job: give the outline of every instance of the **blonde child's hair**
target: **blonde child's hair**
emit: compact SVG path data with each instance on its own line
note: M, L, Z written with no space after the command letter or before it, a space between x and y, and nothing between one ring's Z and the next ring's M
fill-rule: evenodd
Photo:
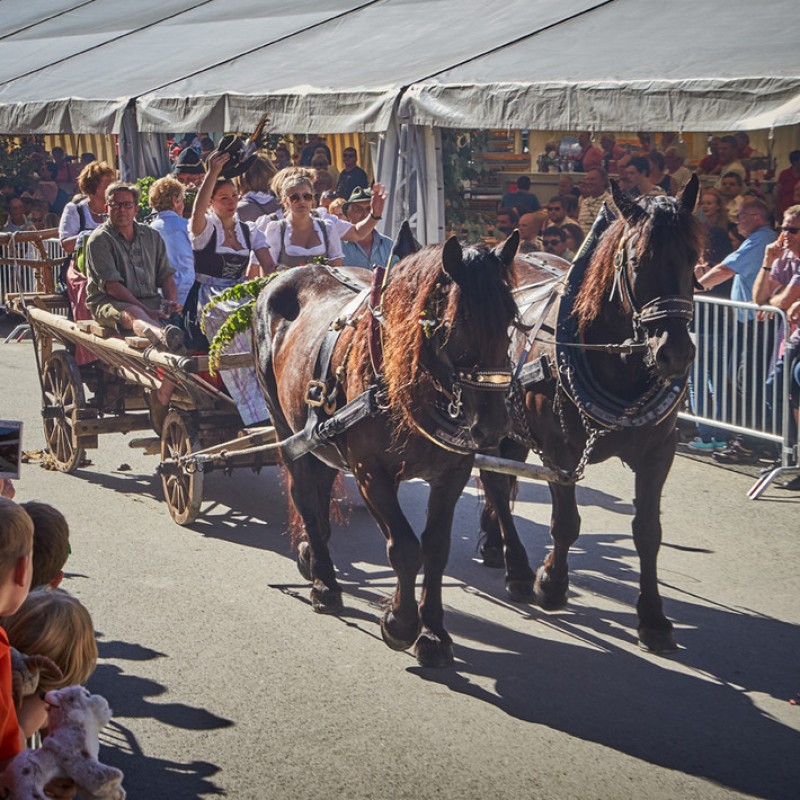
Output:
M85 683L93 672L97 662L98 654L93 622L88 611L77 598L60 589L39 589L31 592L15 614L0 620L12 647L27 655L43 655L51 659L62 671L63 677L56 681L43 670L39 687L42 692Z
M11 500L0 496L0 583L5 582L19 559L25 557L31 552L34 528L32 520L24 508Z
M34 527L31 589L47 586L60 575L70 551L68 523L63 514L51 505L37 501L28 501L21 505L31 518Z

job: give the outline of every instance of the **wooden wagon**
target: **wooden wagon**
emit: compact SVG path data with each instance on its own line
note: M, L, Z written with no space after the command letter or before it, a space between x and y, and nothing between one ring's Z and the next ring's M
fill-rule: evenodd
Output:
M24 315L32 329L42 394L42 416L47 449L57 470L71 473L82 464L87 449L97 448L100 435L151 431L152 434L129 440L129 446L160 456L159 472L170 513L177 524L189 524L197 518L202 503L204 474L214 469L256 468L277 462L275 430L271 427L245 428L233 400L209 376L207 356L178 356L156 350L148 340L136 336L119 337L90 321L73 321L67 318L67 302L60 294L35 292L6 295L7 310ZM165 378L176 385L160 437L152 431L144 391L155 390ZM252 365L251 354L229 354L222 357L220 370Z

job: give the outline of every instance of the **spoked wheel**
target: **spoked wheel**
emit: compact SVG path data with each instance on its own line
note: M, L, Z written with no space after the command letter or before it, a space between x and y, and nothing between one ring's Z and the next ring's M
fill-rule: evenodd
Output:
M66 351L57 351L52 354L45 364L43 375L43 424L48 450L58 470L71 474L84 461L85 449L76 445L75 426L80 411L85 405L85 398L82 380L79 369L70 353Z
M164 493L172 518L178 525L186 525L195 521L199 513L202 501L203 489L203 473L178 463L177 459L200 449L199 437L193 423L187 414L172 409L168 414L163 425L161 441L161 470Z

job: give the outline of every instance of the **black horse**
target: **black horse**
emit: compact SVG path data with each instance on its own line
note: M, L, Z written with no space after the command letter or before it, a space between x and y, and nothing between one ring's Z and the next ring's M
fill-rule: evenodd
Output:
M469 477L475 451L496 449L509 430L506 397L510 384L508 332L517 310L510 288L518 237L515 233L505 245L492 252L484 248L462 248L454 237L443 246L427 247L403 259L393 269L375 315L368 313L349 285L365 270L335 270L319 265L300 266L280 274L258 297L254 322L258 366L272 419L281 441L306 429L313 412L311 431L318 423L336 427L338 419L355 414L359 419L295 460L287 459L292 500L303 521L303 540L297 549L300 572L312 582L311 603L318 612L335 613L342 609L341 593L329 551L331 489L338 470L349 468L373 517L386 538L388 559L397 576L396 592L381 619L382 638L394 650L414 646L418 661L426 667L452 664L452 641L443 624L441 584L448 557L454 507ZM422 477L431 486L426 526L419 541L399 506L397 494L400 481ZM421 566L425 571L420 602L415 599L415 581ZM373 287L372 306L379 303Z
M695 350L688 329L693 307L694 269L701 251L701 230L693 213L699 184L694 176L679 198L649 197L632 202L612 183L613 199L623 217L611 223L608 217L600 217L566 277L564 291L557 303L540 294L524 309L525 289L520 290L528 333L517 336L526 342L511 347L514 357L531 348L512 395L512 437L501 445L501 455L523 461L530 449L539 454L545 465L559 471L565 480L549 483L552 501L551 534L554 546L534 576L517 534L510 508L515 480L502 475L481 472L487 503L482 515L484 563L506 567L506 590L515 601L536 601L549 610L564 606L568 596L568 550L579 534L580 522L574 487L587 463L597 463L617 455L635 472L635 513L632 528L640 565L640 594L637 605L640 646L658 653L676 648L671 624L664 614L657 584L657 557L661 540L660 503L663 486L673 461L676 445L676 417ZM532 265L519 265L520 283L535 287L550 278Z

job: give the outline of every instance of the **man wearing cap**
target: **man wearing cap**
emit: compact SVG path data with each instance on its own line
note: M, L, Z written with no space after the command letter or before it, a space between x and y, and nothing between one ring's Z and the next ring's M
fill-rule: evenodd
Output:
M357 165L357 150L353 147L348 147L343 150L344 169L340 172L336 186L336 192L338 196L346 199L350 198L356 188L360 187L364 189L369 189L369 182L367 174L362 168Z
M192 148L186 148L181 151L173 166L172 170L173 176L181 183L187 186L199 186L205 173L205 167L198 153Z
M344 266L355 266L371 269L373 265L386 266L392 247L392 240L372 229L364 237L350 241L342 241L342 247L344 256L343 261ZM371 209L372 193L370 189L358 186L352 193L347 201L342 206L343 212L348 222L355 226L370 215ZM358 230L353 226L353 232Z

